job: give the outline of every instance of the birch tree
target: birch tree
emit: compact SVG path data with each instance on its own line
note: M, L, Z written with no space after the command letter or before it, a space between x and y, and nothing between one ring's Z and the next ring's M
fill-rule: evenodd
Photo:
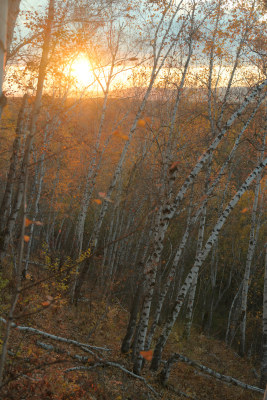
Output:
M176 303L164 327L156 345L151 366L152 371L157 369L161 360L162 351L164 347L175 322L190 288L195 274L198 273L199 269L203 264L216 240L223 226L232 210L253 181L261 172L267 164L267 159L265 158L251 173L225 209L215 225L211 234L207 240L203 249L186 278L177 296Z
M4 74L6 57L7 49L7 38L8 16L8 0L1 0L0 6L1 14L0 35L0 118L1 116L3 107L5 106L6 102L6 98L3 92L3 88Z

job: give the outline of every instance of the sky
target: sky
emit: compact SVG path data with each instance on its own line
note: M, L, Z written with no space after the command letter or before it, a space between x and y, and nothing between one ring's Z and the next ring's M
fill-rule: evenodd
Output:
M20 7L22 12L25 11L37 11L44 12L48 4L49 0L21 0L21 5ZM22 15L21 13L17 22L18 29L21 36L22 37L26 35L27 35L27 30L24 25L24 19L23 12ZM122 80L126 85L127 80L129 77L130 73L126 73ZM198 66L199 71L193 71L198 73L201 75L202 71L201 70L202 66ZM202 53L201 49L199 49L200 55L199 53L201 59L201 53ZM238 87L240 84L240 80L237 84ZM163 68L162 74L164 75L164 70ZM243 74L242 70L241 72L241 76ZM186 2L189 0L183 0ZM223 75L224 73L225 72L220 73ZM226 70L226 74L227 76L227 72ZM80 70L78 73L79 74Z

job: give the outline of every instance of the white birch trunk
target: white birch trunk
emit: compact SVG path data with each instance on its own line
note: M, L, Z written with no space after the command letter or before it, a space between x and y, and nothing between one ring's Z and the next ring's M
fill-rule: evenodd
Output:
M187 294L190 288L195 275L199 270L217 239L221 230L229 215L241 197L246 191L252 182L261 172L267 164L267 158L258 165L248 177L239 190L231 200L218 220L212 232L207 240L206 244L199 256L196 260L194 264L178 294L176 303L165 325L156 345L151 366L151 370L157 370L161 361L162 352L174 324L178 316Z
M107 198L110 198L121 174L123 165L132 139L136 130L138 120L140 119L147 103L147 101L154 85L156 79L170 53L181 34L185 23L183 22L180 29L171 42L170 46L167 49L163 55L163 53L165 44L173 24L182 4L183 0L181 0L175 9L168 23L165 31L159 43L158 33L160 28L163 24L165 19L165 14L162 14L161 20L160 20L155 33L155 39L153 45L153 65L149 84L143 99L133 122L126 142L119 161L116 167L111 183L107 192ZM101 211L92 236L92 248L94 249L97 247L101 228L109 205L107 201L104 201L102 205ZM75 288L74 301L77 302L84 279L89 267L89 264L84 264L81 269ZM170 1L166 9L171 9L172 5L172 1Z
M2 111L6 103L6 98L3 92L3 88L4 75L6 58L7 50L7 39L8 17L8 0L0 0L0 119L1 117Z
M189 292L188 297L188 302L186 315L185 328L185 335L188 339L189 338L191 331L192 322L193 314L193 308L195 300L195 297L198 279L198 272L200 271L197 271L194 276L192 282ZM203 243L204 237L206 218L206 208L205 206L200 223L198 235L197 246L196 259L198 258L201 252Z
M267 244L265 244L265 268L264 281L263 302L263 348L261 366L261 379L260 386L264 388L266 387L267 383Z
M19 159L19 153L25 121L26 106L27 100L27 95L24 95L18 117L17 121L16 132L16 136L13 143L12 155L11 155L9 171L7 177L7 181L5 190L0 209L1 220L0 223L0 232L2 232L5 228L6 223L9 215L11 204L12 195L16 173L18 163Z
M173 264L167 277L166 282L160 294L157 304L155 313L154 320L147 336L145 348L147 350L149 350L152 342L152 340L158 324L162 310L163 305L167 294L171 284L175 278L175 274L181 259L181 257L187 242L189 236L191 223L191 217L193 205L193 184L192 189L189 208L188 212L187 223L185 231L179 246L174 257Z
M240 355L244 356L245 354L246 325L247 304L249 284L251 267L254 253L255 252L256 244L255 232L256 226L256 216L257 212L260 183L261 175L258 175L256 184L254 201L253 206L251 218L251 228L250 232L249 245L247 255L245 270L244 274L242 291L241 298L241 327L240 325L241 332L240 351Z
M267 84L267 78L262 84L258 85L244 101L237 111L233 113L221 131L213 141L206 152L205 151L190 173L173 201L169 200L160 208L159 212L161 216L159 224L155 227L154 234L155 239L151 256L150 257L145 268L146 280L146 287L147 287L143 309L141 313L140 329L138 343L138 353L144 349L145 341L149 319L151 305L156 278L157 268L163 248L163 241L170 222L176 212L188 189L205 164L210 158L215 150L226 134L228 130L242 113L254 98L261 93L261 92ZM142 357L139 355L134 364L134 372L139 375L142 365ZM170 171L170 182L177 173L177 166Z
M54 0L50 0L49 5L47 23L45 30L45 36L42 54L39 67L39 72L37 86L36 96L33 108L29 134L27 138L23 160L21 170L19 185L17 192L14 209L8 221L6 230L2 242L0 252L0 260L2 261L6 254L7 248L12 236L17 217L21 206L26 178L28 165L29 163L32 146L36 130L36 125L39 112L41 106L41 102L45 77L46 75L46 69L48 61L49 52L51 36L52 25L54 17Z

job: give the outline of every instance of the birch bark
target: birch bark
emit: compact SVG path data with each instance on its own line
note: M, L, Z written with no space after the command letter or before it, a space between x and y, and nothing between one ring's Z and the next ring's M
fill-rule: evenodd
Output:
M195 275L207 257L213 245L216 241L221 230L229 215L241 197L246 191L252 182L261 172L267 164L267 157L253 170L241 187L229 203L215 225L212 232L207 240L203 249L186 278L185 281L178 294L176 303L164 327L157 343L155 349L151 365L151 370L157 370L161 361L162 352L174 324L178 316L187 294L190 288Z
M175 43L175 41L173 41L163 56L162 53L164 44L174 20L175 17L180 9L182 1L181 1L171 19L165 32L158 50L157 52L156 39L153 45L154 61L149 83L146 92L140 105L129 132L128 139L125 144L119 161L117 165L110 185L106 197L110 198L117 183L120 177L126 156L132 139L136 130L138 120L140 119L144 110L155 81L164 64L164 63ZM91 240L92 244L91 246L93 250L97 247L101 229L109 204L105 199L103 202L98 220L94 228ZM87 272L91 264L85 263L81 268L75 287L73 300L76 304ZM157 37L158 31L164 20L164 15L163 15L156 31L155 38ZM177 40L180 35L182 29L180 29L176 36ZM170 2L168 7L171 7L172 2Z
M33 107L29 132L26 142L24 155L22 163L20 179L15 202L15 206L9 218L1 245L0 254L0 260L2 261L6 254L7 248L12 236L16 220L21 206L24 190L32 146L36 129L36 125L39 112L40 109L44 83L48 61L51 37L52 26L54 18L54 0L50 0L49 5L47 21L47 25L45 29L45 35L41 59L40 61L38 78L36 96Z
M9 171L7 177L7 181L5 190L1 205L0 212L1 217L0 226L0 232L2 232L5 228L6 223L8 218L11 205L12 194L14 186L17 167L19 159L19 154L25 122L25 115L27 112L26 107L27 99L27 95L24 95L18 117L17 122L16 131L16 135L13 144L12 155L11 155Z
M256 236L257 222L256 224L257 215L258 203L260 188L261 174L259 174L256 180L255 193L252 211L251 218L251 225L249 243L243 282L241 298L241 324L240 329L241 329L240 352L241 356L245 356L246 327L247 305L249 285L250 275L252 262L257 240ZM264 137L263 147L260 159L263 160L265 148L265 139Z
M267 384L267 244L265 244L265 268L264 281L263 302L263 350L262 357L261 374L260 387L265 388Z
M2 89L4 78L4 74L6 58L7 50L7 38L8 16L8 0L1 0L0 3L0 117L1 119L2 111L3 109L6 104L6 98L3 92L3 87Z
M257 86L243 102L241 106L230 117L221 131L213 141L205 153L204 152L187 178L173 201L170 199L160 208L159 215L161 215L159 224L155 226L154 233L154 240L152 252L145 267L147 293L145 297L144 305L141 313L140 330L138 342L138 357L135 362L134 367L134 371L136 374L140 374L142 363L142 357L139 355L140 351L144 349L145 341L149 319L151 304L154 290L157 268L163 248L163 241L167 230L171 220L175 214L188 189L205 164L210 158L215 150L226 134L228 130L242 113L254 98L261 93L261 92L267 84L267 78L264 82ZM177 171L177 166L170 171L170 181L175 180L175 175ZM192 278L195 274L197 268L194 268ZM191 277L190 279L190 286L191 284Z

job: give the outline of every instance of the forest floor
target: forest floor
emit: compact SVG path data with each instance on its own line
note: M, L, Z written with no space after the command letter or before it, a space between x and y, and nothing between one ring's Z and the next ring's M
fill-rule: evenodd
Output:
M245 400L262 399L263 395L225 383L199 371L187 364L179 362L173 366L169 381L169 387L163 388L159 381L159 374L152 374L146 364L142 373L146 383L129 375L115 366L102 365L87 371L65 371L71 368L83 365L89 367L96 363L94 357L73 346L16 329L12 329L9 345L9 353L6 365L5 382L0 398L4 400L48 399L63 400L73 399L108 400L148 400L158 398L163 400L186 399L177 391L182 391L189 399L208 400ZM95 346L106 347L112 350L97 353L106 361L117 363L130 371L132 371L131 354L122 355L120 349L123 337L126 331L129 313L116 297L106 302L96 297L84 298L77 307L72 306L62 293L65 289L61 283L54 284L44 283L38 287L37 294L34 286L21 297L16 309L16 325L27 326L59 336ZM239 356L223 342L201 334L194 329L189 340L182 339L178 325L169 340L164 353L165 360L174 352L178 352L225 375L229 375L248 384L258 386L258 379L255 372L260 370L256 362ZM84 365L72 356L76 354L89 356ZM53 345L57 352L41 348L40 342ZM150 389L149 385L159 394L157 398Z

